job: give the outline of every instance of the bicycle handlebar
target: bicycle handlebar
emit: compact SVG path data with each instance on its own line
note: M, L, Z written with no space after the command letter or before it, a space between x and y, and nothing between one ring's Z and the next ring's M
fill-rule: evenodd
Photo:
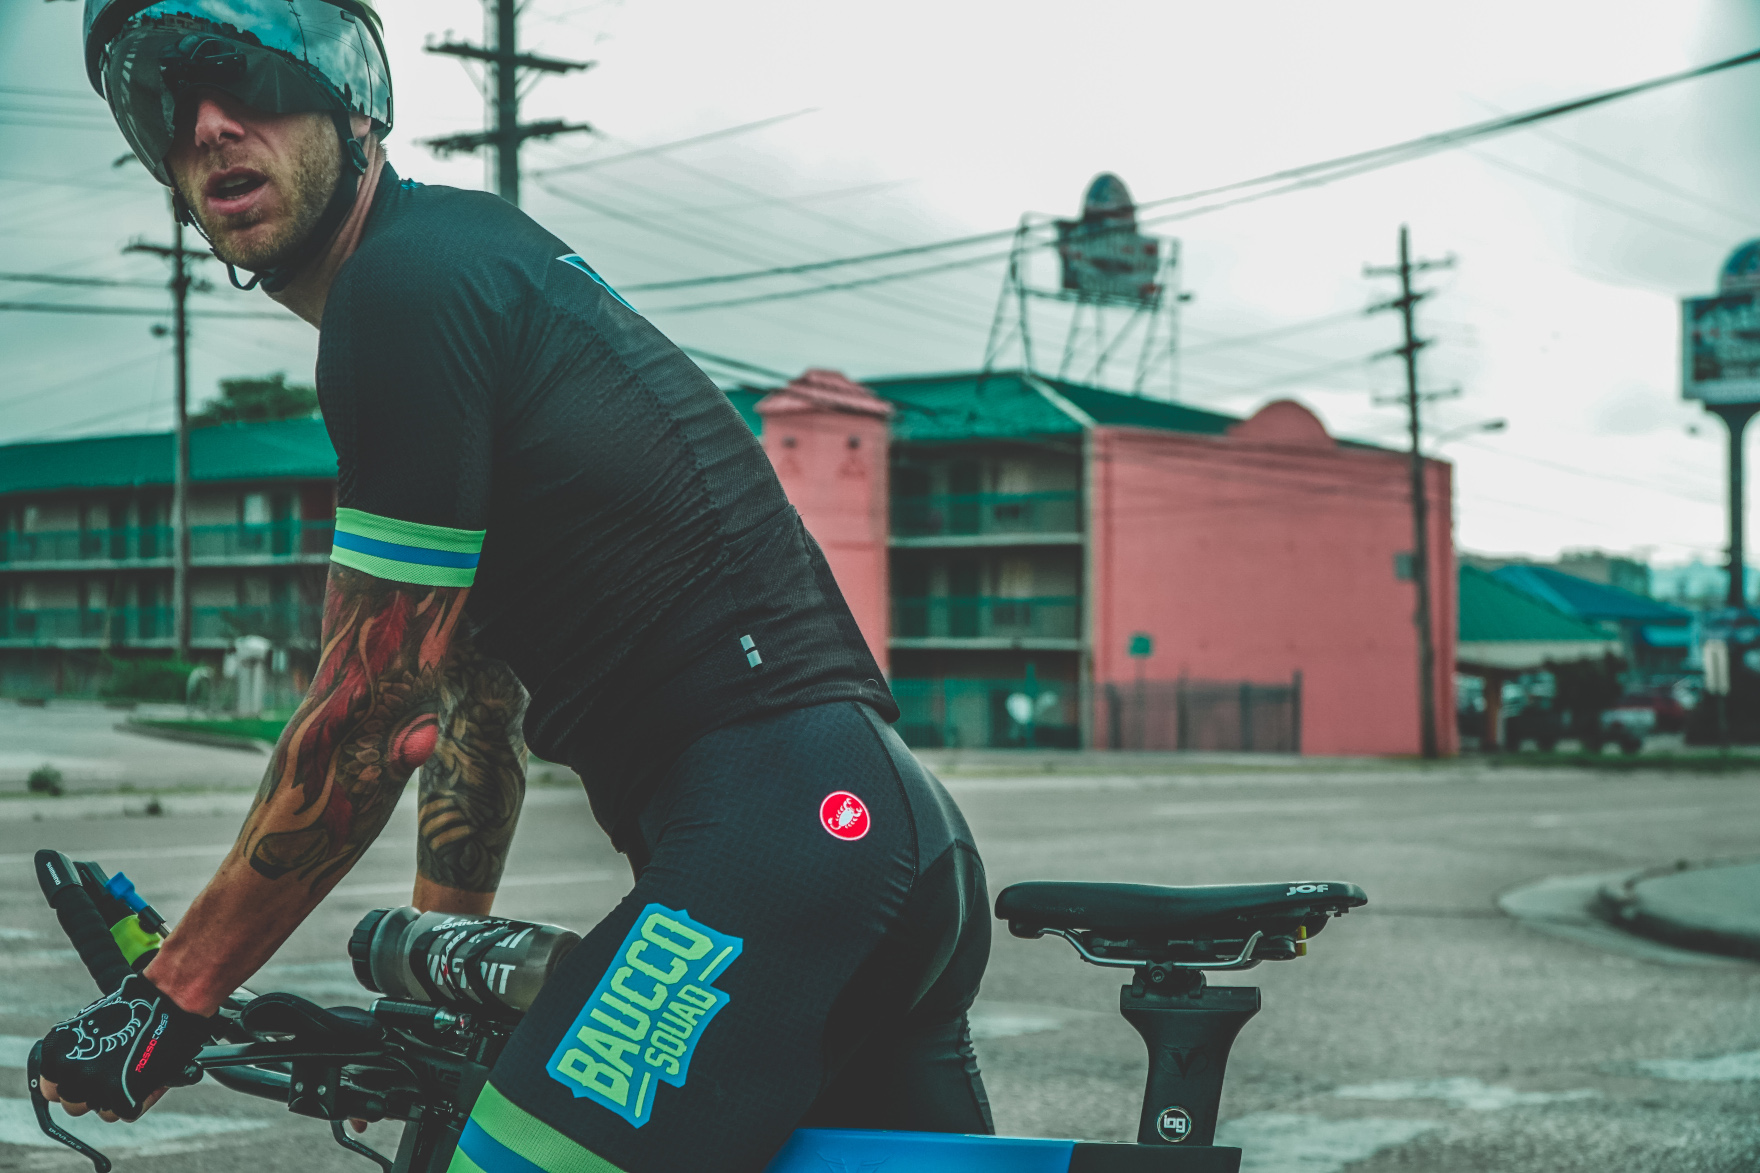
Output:
M38 881L64 932L84 965L105 995L114 993L132 971L92 898L85 888L74 863L65 853L44 848L36 853L35 864Z

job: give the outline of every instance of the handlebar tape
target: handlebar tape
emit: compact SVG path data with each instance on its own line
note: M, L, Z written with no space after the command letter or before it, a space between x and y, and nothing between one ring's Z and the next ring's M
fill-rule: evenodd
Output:
M130 973L130 968L91 896L84 888L72 861L63 853L44 848L36 853L35 864L39 883L63 930L81 960L104 994L114 993Z

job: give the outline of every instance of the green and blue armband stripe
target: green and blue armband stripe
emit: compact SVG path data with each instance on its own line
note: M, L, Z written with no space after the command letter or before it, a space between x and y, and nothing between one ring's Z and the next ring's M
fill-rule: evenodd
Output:
M473 581L486 531L471 531L397 520L350 508L337 509L332 561L383 579L415 585L470 587Z

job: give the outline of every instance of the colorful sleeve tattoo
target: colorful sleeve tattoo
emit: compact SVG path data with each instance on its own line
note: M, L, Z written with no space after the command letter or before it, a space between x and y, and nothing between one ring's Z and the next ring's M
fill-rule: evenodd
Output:
M331 567L326 593L320 661L308 693L283 733L239 840L239 850L257 872L273 880L290 874L310 884L314 893L348 869L383 828L406 781L435 747L441 686L450 644L463 610L469 584L437 585L393 581L348 567L339 557Z
M437 740L432 754L419 772L418 873L434 883L470 892L495 892L511 843L525 789L526 748L521 727L528 696L507 665L482 656L468 639L456 640L442 680Z

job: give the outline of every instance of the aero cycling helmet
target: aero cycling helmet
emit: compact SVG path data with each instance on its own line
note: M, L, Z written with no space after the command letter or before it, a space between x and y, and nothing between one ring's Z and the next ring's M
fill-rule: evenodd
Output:
M325 113L333 117L348 167L302 262L326 242L351 204L367 159L350 126L350 115L367 115L382 136L393 124L392 88L379 18L369 0L85 0L84 51L88 79L107 104L135 154L159 182L175 189L166 160L173 144L177 105L187 91L198 86L215 88L256 109L276 114ZM284 286L295 265L258 275L270 292ZM180 218L194 222L178 197Z

